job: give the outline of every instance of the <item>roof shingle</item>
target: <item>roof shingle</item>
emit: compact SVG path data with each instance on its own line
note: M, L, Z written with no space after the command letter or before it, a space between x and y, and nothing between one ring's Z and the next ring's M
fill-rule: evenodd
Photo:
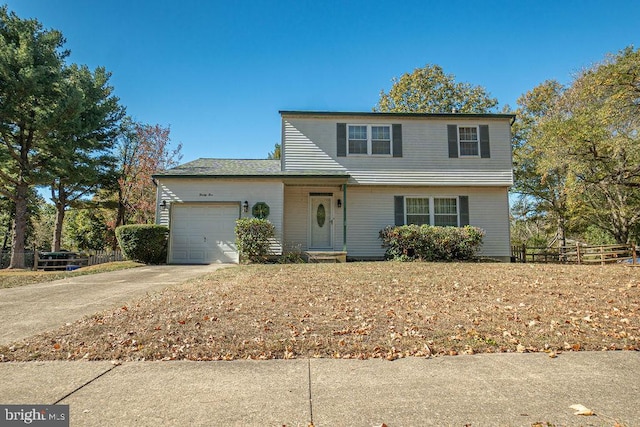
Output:
M276 177L312 176L349 177L348 173L339 171L311 170L281 171L281 160L247 159L227 159L201 158L168 170L156 173L154 177L263 177L267 176Z

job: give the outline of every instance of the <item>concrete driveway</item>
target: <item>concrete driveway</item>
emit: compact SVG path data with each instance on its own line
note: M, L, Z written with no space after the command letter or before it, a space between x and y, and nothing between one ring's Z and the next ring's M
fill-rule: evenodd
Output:
M147 266L112 272L80 276L74 276L61 280L6 289L0 289L0 345L6 345L17 340L22 339L43 331L53 329L97 312L124 304L134 298L178 284L190 279L210 273L220 268L232 266L231 264L215 264L211 265L175 265Z

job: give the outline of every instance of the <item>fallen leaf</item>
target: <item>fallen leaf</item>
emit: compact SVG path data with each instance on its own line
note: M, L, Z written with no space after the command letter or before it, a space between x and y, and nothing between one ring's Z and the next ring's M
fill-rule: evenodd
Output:
M570 408L575 410L576 412L573 414L576 415L591 416L595 415L595 412L581 404L575 404L570 406Z

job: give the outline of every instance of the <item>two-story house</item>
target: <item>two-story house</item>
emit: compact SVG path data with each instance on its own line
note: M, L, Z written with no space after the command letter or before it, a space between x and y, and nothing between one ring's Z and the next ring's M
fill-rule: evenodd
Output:
M480 255L506 261L510 259L509 207L508 190L512 184L511 125L515 117L510 114L430 114L281 111L282 123L281 160L198 159L154 176L157 184L157 223L170 225L169 263L238 262L234 231L235 221L242 217L266 217L276 226L275 251L331 252L343 254L352 259L381 259L384 254L378 232L388 225L425 224L445 226L462 226L468 224L482 228L486 233Z

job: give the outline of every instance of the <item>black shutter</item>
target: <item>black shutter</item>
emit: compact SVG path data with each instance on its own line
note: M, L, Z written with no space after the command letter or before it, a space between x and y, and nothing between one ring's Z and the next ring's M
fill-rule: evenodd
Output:
M469 200L468 196L459 196L459 207L460 227L464 226L469 225Z
M402 144L402 124L392 124L393 152L393 157L403 157Z
M457 125L447 125L448 135L449 158L458 158L458 132Z
M346 123L337 123L337 157L345 157L347 154L347 142L346 127Z
M400 226L405 224L404 211L404 196L394 196L394 204L395 220L395 224L396 226Z
M480 150L481 158L490 158L490 149L489 132L488 125L479 125Z

